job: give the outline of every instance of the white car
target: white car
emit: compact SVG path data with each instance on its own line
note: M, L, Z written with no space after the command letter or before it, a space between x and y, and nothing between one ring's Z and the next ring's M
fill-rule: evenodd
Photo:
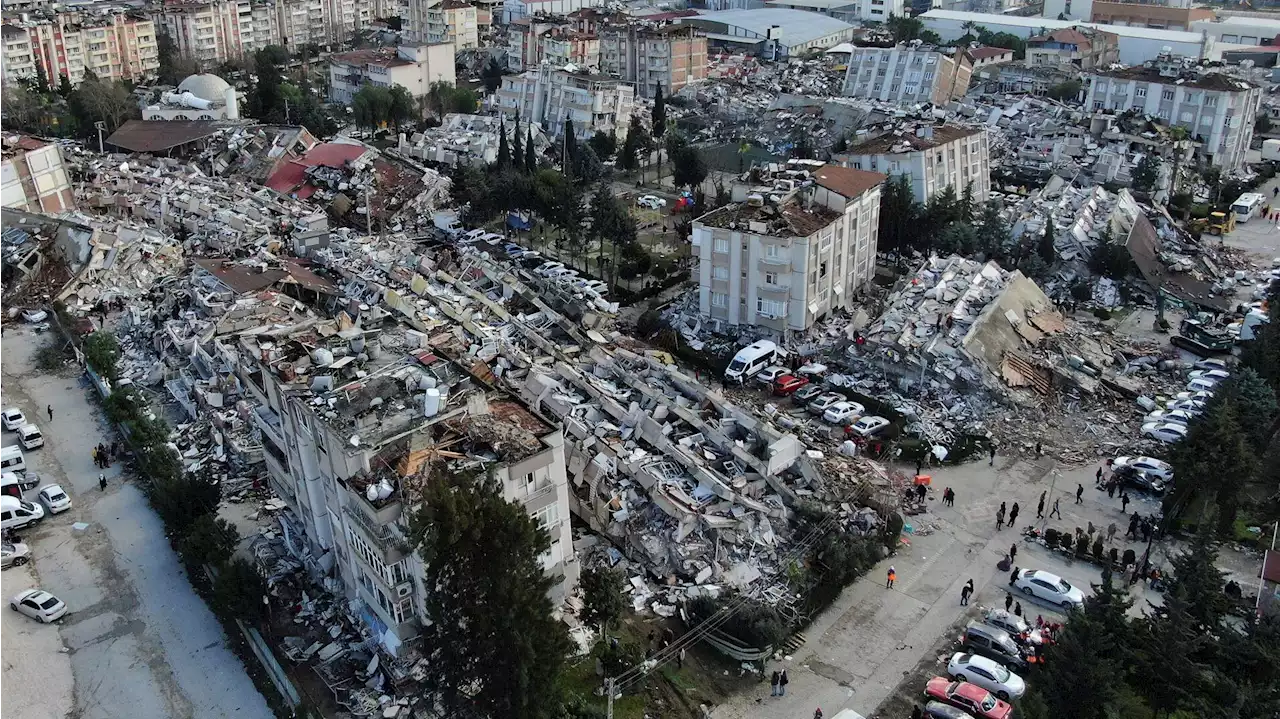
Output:
M884 430L890 423L888 419L878 416L864 416L848 428L850 432L861 437L870 437L875 435Z
M1206 403L1213 398L1215 393L1206 391L1194 392L1185 391L1175 394L1174 399L1178 401L1191 401L1195 402Z
M504 243L506 238L503 235L495 233L486 233L479 238L479 241L494 244L500 244Z
M992 659L978 655L958 652L951 657L947 671L953 679L974 684L994 694L1002 700L1018 699L1025 693L1026 685L1023 679Z
M1197 392L1203 391L1208 392L1214 392L1220 380L1204 377L1199 378L1191 379L1185 387L1186 391Z
M1083 592L1056 575L1040 570L1021 570L1011 584L1016 589L1028 596L1038 598L1068 610L1080 608L1084 600Z
M1172 423L1150 422L1142 426L1141 431L1142 437L1152 438L1164 443L1174 443L1185 439L1188 429L1185 425Z
M1146 456L1121 456L1113 460L1112 466L1117 468L1129 466L1165 481L1172 479L1173 475L1173 468L1168 463L1158 459Z
M823 420L829 423L839 425L844 424L862 416L865 412L865 407L858 403L849 401L841 401L829 407L823 414Z
M1216 369L1223 370L1227 370L1229 366L1225 360L1217 358L1201 359L1194 363L1193 368L1197 370L1212 370Z
M600 280L588 280L580 286L582 290L598 297L602 297L606 295L608 290L608 284Z
M39 589L29 589L11 598L10 608L43 623L53 622L67 614L67 606L63 602L47 592Z
M1161 423L1163 422L1187 425L1197 416L1183 410L1175 410L1165 409L1153 411L1144 417L1143 423Z
M534 271L535 273L543 276L547 276L551 273L557 270L564 269L565 267L563 263L554 261L548 261L538 266Z
M767 386L772 386L775 381L780 377L788 373L788 371L785 367L774 365L765 368L754 377L756 381Z
M1230 372L1223 369L1196 369L1189 373L1189 379L1211 379L1221 381L1228 379L1230 376Z
M651 209L659 209L666 206L666 200L662 198L652 195L644 195L637 198L636 203L637 206Z
M19 428L17 433L19 441L23 448L29 450L44 446L44 441L42 435L37 427L33 424L25 424Z
M34 310L25 310L22 312L22 316L25 322L33 324L44 322L48 317L48 313L43 310L36 309Z
M1193 400L1173 400L1166 403L1166 409L1184 411L1192 415L1197 417L1203 413L1206 406L1204 402Z
M20 427L28 423L22 411L16 408L7 408L0 415L0 420L3 424L4 428L10 431L15 431Z
M830 392L820 396L808 404L809 411L815 414L822 415L829 408L839 402L845 401L845 397L839 393Z
M30 559L30 548L24 543L12 543L6 542L0 545L0 569L6 569L12 566L21 566L27 563Z
M486 231L482 229L472 229L461 236L460 241L471 242L475 242L485 235Z
M57 514L69 510L72 505L71 499L57 483L39 488L38 497L42 504L47 507L50 514Z

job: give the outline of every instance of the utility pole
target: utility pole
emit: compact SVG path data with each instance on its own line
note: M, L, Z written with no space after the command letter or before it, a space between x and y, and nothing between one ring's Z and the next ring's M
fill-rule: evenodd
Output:
M100 154L104 154L104 145L103 134L106 128L106 125L104 121L96 121L94 125L97 130L99 143L99 150Z
M615 680L612 676L606 679L606 690L608 694L607 699L607 706L606 719L613 719L613 706L615 691Z

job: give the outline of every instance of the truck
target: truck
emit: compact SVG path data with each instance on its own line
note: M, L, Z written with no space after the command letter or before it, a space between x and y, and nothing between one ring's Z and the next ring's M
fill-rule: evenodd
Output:
M459 220L456 211L442 211L433 214L433 222L434 226L450 238L455 238L466 230Z
M1170 342L1175 346L1189 351L1198 356L1203 357L1230 353L1234 345L1234 339L1226 332L1214 331L1208 328L1199 320L1190 318L1182 319L1179 329L1179 334L1171 338Z
M1263 141L1261 156L1264 161L1280 161L1280 139L1268 139Z

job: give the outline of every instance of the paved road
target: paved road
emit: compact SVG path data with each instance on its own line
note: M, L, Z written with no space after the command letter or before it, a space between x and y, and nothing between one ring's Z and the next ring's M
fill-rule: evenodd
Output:
M1034 523L1039 494L1056 484L1045 511L1051 511L1054 496L1061 498L1062 520L1054 520L1049 527L1086 527L1089 520L1102 527L1121 518L1119 504L1093 488L1093 466L1060 469L1056 475L1048 457L1037 463L998 457L993 469L983 462L932 470L936 498L948 485L958 492L955 508L942 508L937 498L930 502L927 520L938 528L926 536L909 537L911 543L851 587L804 633L809 640L786 663L790 680L788 696L778 699L770 698L767 683L714 709L714 719L775 719L779 717L809 717L820 706L827 717L846 707L871 717L909 671L928 656L938 640L954 626L977 614L982 606L1003 606L1007 573L996 570L996 564L1020 535L1009 529L996 531L995 518L1000 501L1020 503L1019 528ZM1018 541L1018 566L1047 569L1084 588L1100 580L1100 574L1090 563L1067 563L1037 546ZM971 577L978 588L969 608L959 606L960 587ZM1022 600L1025 615L1055 617L1052 608ZM1158 509L1153 501L1138 499L1128 507L1146 514ZM885 589L885 570L893 563L898 577L894 590ZM1086 485L1083 505L1073 504L1077 482ZM1136 544L1117 543L1122 551L1127 545L1141 551ZM1147 607L1145 602L1137 601L1133 611ZM1158 593L1148 597L1159 602Z
M73 508L22 534L33 551L37 583L65 601L72 610L60 626L62 643L68 648L74 683L74 715L79 719L111 719L116 717L265 718L273 716L231 649L219 623L189 583L164 534L164 528L140 491L120 478L117 466L108 471L110 486L105 493L99 491L90 447L110 438L85 386L75 372L54 375L40 374L33 366L33 353L50 335L34 335L22 327L4 332L4 406L18 406L41 427L47 446L26 453L28 467L39 472L43 481L60 483L74 500ZM21 681L5 662L4 682ZM53 405L53 421L45 413L46 405ZM71 526L78 521L88 525L80 531ZM4 444L13 443L12 433L5 433Z

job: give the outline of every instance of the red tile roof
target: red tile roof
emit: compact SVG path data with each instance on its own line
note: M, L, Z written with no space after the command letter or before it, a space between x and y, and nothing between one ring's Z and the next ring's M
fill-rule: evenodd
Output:
M999 57L1005 54L1011 54L1013 51L1009 49L996 47L980 47L975 49L969 50L969 55L975 60L981 60L990 58Z
M880 184L888 177L879 173L843 167L838 165L824 165L816 170L813 175L815 182L819 185L835 192L848 199L852 199Z
M295 194L301 199L306 199L315 191L314 187L306 183L306 170L311 167L322 166L340 168L364 154L367 150L363 146L343 143L324 143L314 147L303 156L283 164L266 180L266 186L283 194Z

